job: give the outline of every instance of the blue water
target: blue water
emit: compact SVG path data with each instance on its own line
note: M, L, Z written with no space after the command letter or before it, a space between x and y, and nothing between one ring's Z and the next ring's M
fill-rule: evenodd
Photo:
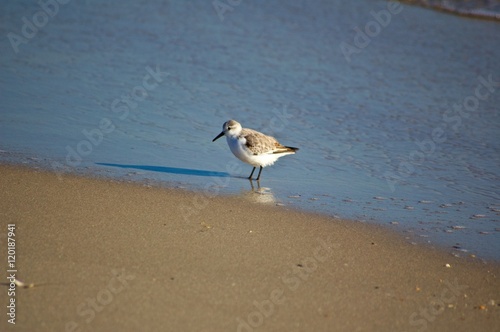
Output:
M391 2L367 0L349 1L235 1L223 12L217 12L212 1L75 1L47 9L48 14L35 2L1 2L0 8L0 162L24 164L64 173L80 173L192 189L208 194L239 195L260 203L283 205L356 220L383 224L406 233L410 241L423 241L442 246L456 255L500 259L500 84L483 82L500 82L500 24L493 21L470 19ZM263 171L260 187L245 180L252 168L235 160L223 139L212 143L225 121L232 118L249 127L277 137L284 144L301 148L296 155L285 157Z

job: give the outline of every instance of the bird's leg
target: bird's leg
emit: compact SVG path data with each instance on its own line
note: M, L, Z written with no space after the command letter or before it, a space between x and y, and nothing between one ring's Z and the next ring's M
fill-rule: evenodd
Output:
M252 176L256 168L257 167L253 167L253 169L249 177L248 178L250 181L252 178Z
M253 183L253 182L250 178L249 180L251 187L252 192L256 191L255 190Z
M264 167L260 166L260 169L256 180L259 181L260 180L260 176L263 168Z

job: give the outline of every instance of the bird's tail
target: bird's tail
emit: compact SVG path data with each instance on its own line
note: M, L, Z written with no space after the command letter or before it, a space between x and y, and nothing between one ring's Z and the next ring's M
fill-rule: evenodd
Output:
M280 153L290 154L294 153L300 149L293 147L283 146L272 153L277 154L282 154Z

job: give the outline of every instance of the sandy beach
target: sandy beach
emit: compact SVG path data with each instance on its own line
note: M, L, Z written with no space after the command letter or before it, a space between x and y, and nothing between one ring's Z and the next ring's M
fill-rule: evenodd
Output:
M17 285L14 296L8 295L10 287L7 278L0 289L3 311L0 330L33 331L371 331L492 331L500 329L500 269L498 265L469 258L460 258L420 245L412 245L401 236L383 228L347 220L341 220L248 202L242 198L206 197L196 193L56 174L10 166L0 166L1 197L0 201L2 257L7 253L6 241L9 223L15 225L16 277L27 285ZM7 304L15 298L15 325L9 323ZM4 277L7 269L5 257L2 263ZM187 219L184 207L193 208Z

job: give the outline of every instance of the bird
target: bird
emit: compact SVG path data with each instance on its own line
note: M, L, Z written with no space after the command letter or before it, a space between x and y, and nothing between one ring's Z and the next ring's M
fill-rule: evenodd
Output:
M240 123L234 120L229 120L224 123L222 132L211 141L214 142L221 137L225 135L229 147L232 153L239 159L244 162L253 166L252 172L248 178L251 181L256 167L260 167L256 181L260 181L260 178L263 167L269 166L274 164L276 160L283 156L296 153L299 149L295 147L285 146L279 143L274 137L266 135L253 129L243 128Z

